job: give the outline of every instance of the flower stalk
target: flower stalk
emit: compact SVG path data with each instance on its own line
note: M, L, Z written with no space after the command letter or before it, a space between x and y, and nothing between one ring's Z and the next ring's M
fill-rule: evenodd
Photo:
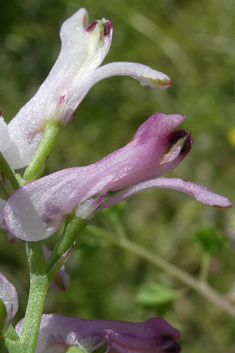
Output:
M50 282L45 274L43 277L41 274L42 268L44 264L44 256L41 242L34 243L32 242L27 242L27 255L29 264L30 272L30 289L27 307L25 317L22 333L20 339L16 341L12 341L8 338L6 339L6 343L8 350L12 353L34 353L36 348L37 340L40 326L44 303L46 295Z
M56 265L59 260L66 254L66 259L69 255L68 251L73 247L77 240L81 232L86 226L88 222L77 217L73 215L69 215L67 218L64 231L61 239L57 244L55 248L52 252L43 270L43 274L47 274L49 276L53 278L55 274L54 272L59 272L56 270L57 266ZM61 264L60 268L66 260L65 258L62 264L61 262Z
M45 123L45 127L42 139L32 159L27 167L23 176L25 183L29 182L36 179L37 178L42 174L43 170L43 166L51 151L51 150L55 143L57 139L62 128L60 122L55 120L50 120Z

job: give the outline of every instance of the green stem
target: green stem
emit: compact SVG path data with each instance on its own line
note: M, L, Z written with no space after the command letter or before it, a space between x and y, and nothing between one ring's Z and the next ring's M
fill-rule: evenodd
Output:
M43 270L43 274L48 274L52 270L55 265L63 256L75 243L82 230L85 228L88 222L73 215L68 215L65 227L65 229L60 242L58 243L57 244L55 248L52 252ZM52 275L51 273L50 276Z
M6 344L8 348L11 353L34 353L36 348L42 313L46 294L51 281L46 276L42 276L41 272L44 265L44 257L41 242L27 242L27 252L30 269L30 289L27 307L25 316L24 320L23 329L19 340L15 341L11 341L8 337L6 340Z
M169 263L156 254L155 254L139 245L132 242L126 238L121 238L115 237L110 233L108 231L104 231L99 228L94 226L87 227L87 229L91 234L105 239L111 241L118 246L148 261L156 266L160 268L189 287L193 289L205 298L210 302L216 305L235 318L235 306L231 304L216 291L208 285L192 277L191 275Z
M29 262L30 270L30 274L41 276L42 274L42 270L45 264L45 259L43 250L43 246L41 241L37 241L39 242L26 242L26 249L27 257Z
M11 184L14 189L15 190L19 188L20 186L20 185L16 177L16 175L14 171L9 165L3 156L1 152L0 153L0 169L1 171L7 179Z
M10 324L5 335L5 337L9 339L10 340L15 341L19 340L19 337L16 332L13 326Z
M60 122L61 121L52 120L46 122L44 131L42 139L33 157L25 171L23 177L27 183L28 182L34 180L38 175L46 160L52 148L55 143L60 132L62 128Z
M30 290L28 303L24 321L24 324L20 340L21 345L23 349L22 352L27 353L34 353L36 347L40 325L43 308L46 295L48 288L50 284L46 276L39 276L32 274L30 280Z
M63 256L73 245L80 233L87 224L87 221L79 219L79 218L73 215L68 215L65 228L62 238L53 251L45 266L45 262L42 244L41 242L27 242L26 247L30 270L30 289L28 303L24 320L23 329L19 340L11 340L9 335L6 340L6 345L11 353L34 353L36 348L42 313L45 299L48 288L51 282L65 260Z

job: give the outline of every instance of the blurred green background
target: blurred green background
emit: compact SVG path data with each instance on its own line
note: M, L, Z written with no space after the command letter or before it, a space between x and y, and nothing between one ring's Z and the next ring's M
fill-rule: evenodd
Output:
M89 93L77 110L77 116L62 132L48 162L46 174L68 167L90 164L127 143L133 136L139 125L155 112L182 113L187 116L182 128L193 133L194 144L191 153L169 176L182 178L202 185L235 201L235 156L235 101L234 97L235 79L234 69L235 53L235 4L233 0L144 0L120 1L116 0L87 1L63 0L0 0L0 107L4 118L9 121L36 91L49 72L58 55L60 48L59 29L64 20L80 8L85 6L92 22L103 17L111 20L114 28L113 44L104 62L129 61L141 62L167 74L172 79L173 85L167 90L144 88L134 79L123 77L114 77L98 83ZM67 270L71 277L71 284L67 292L59 293L49 290L45 306L45 313L53 312L80 317L137 321L161 315L181 331L183 352L235 353L235 319L166 273L139 257L91 237L87 231L76 246L67 264ZM132 198L122 207L98 214L93 223L112 232L115 227L109 219L116 214L131 239L196 277L199 276L202 254L192 235L198 227L215 227L229 241L223 252L212 257L208 283L234 304L235 298L235 232L234 209L219 210L199 203L189 196L171 190L159 189L144 192ZM10 246L6 238L6 233L2 231L0 254L1 271L12 281L18 290L20 306L16 321L22 317L25 309L28 289L28 276L27 263L22 242ZM156 291L155 300L143 300L143 293ZM158 287L167 289L163 300L158 299ZM46 242L51 249L58 239L56 234ZM5 197L2 189L0 197Z

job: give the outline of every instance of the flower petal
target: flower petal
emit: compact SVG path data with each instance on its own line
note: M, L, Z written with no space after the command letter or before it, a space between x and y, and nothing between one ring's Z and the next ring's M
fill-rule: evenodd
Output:
M22 240L37 241L46 238L55 233L62 224L66 215L76 210L76 215L82 218L90 219L97 208L103 201L105 195L110 191L116 191L153 178L176 167L190 149L190 144L185 148L185 140L191 139L189 135L183 132L184 138L180 129L180 150L177 142L175 147L176 132L174 132L174 138L172 143L172 136L169 132L181 123L185 116L180 115L168 115L157 113L148 119L137 131L132 141L122 148L112 153L101 160L87 167L73 168L66 169L29 183L14 192L7 201L4 210L4 218L9 231L14 235ZM173 153L174 158L169 158L169 153ZM164 160L166 153L168 158Z
M171 80L167 75L163 73L153 69L148 66L139 63L127 62L112 62L98 68L94 71L89 81L85 91L84 96L86 95L88 90L94 85L101 80L107 78L114 76L129 76L136 79L140 82L143 87L147 85L153 88L157 87L164 88L168 88L171 84Z
M17 190L11 195L6 204L3 214L8 229L12 234L21 239L24 240L38 241L48 237L56 232L62 224L66 214L72 212L79 200L83 195L83 191L79 189L78 172L76 168L71 168L50 175L25 185Z
M0 228L3 229L7 230L7 227L4 219L3 212L6 202L5 200L1 199L0 200ZM14 235L9 232L8 233L8 241L12 244L13 244L18 241L20 240L14 236Z
M88 15L85 9L81 9L63 23L61 30L62 48L59 56L54 66L48 76L35 95L18 113L12 120L8 126L11 139L11 144L8 150L4 151L4 156L13 168L16 169L26 166L30 161L40 142L44 131L44 123L49 119L61 120L62 125L66 124L82 99L80 96L83 92L83 88L94 69L100 65L110 48L112 36L112 26L110 22L105 20L97 21L93 24L85 28L88 24Z
M5 305L7 313L7 317L5 321L4 328L4 332L6 332L11 320L15 315L18 310L18 298L16 290L14 286L0 273L0 298L3 302Z
M4 156L13 169L17 169L26 166L32 158L42 138L44 130L44 125L47 120L60 120L62 127L70 121L75 110L93 85L102 79L116 75L127 75L139 80L142 85L148 85L151 87L157 87L166 88L172 83L168 76L149 67L141 64L124 62L117 62L108 64L98 68L101 63L109 51L112 39L112 25L110 21L103 19L88 25L88 15L85 9L81 9L63 23L60 33L62 44L61 51L55 64L48 76L35 95L18 113L12 120L8 127L10 137L9 146L2 142L4 150ZM0 120L0 129L2 124Z
M119 192L112 197L98 208L96 212L102 209L113 206L126 199L140 192L148 189L161 188L167 188L181 191L196 198L199 201L205 204L216 207L221 208L228 208L232 206L231 202L225 197L217 194L200 185L195 184L190 182L187 182L177 178L166 178L162 177L164 178L160 178L143 182L136 185L125 190Z
M129 353L129 352L138 353L142 352L149 353L171 352L174 353L180 352L180 346L176 341L180 336L179 331L170 326L164 319L152 318L144 322L136 323L118 321L88 320L72 317L50 314L52 315L43 315L41 323L37 347L35 353L64 353L71 346L77 346L86 353L90 353L107 343L107 348L106 352ZM23 319L16 326L16 331L20 336L22 329Z

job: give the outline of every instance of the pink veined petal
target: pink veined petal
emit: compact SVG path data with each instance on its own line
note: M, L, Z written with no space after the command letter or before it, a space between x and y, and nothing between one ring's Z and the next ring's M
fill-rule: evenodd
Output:
M117 321L95 320L88 320L72 317L68 317L60 315L50 314L52 315L43 315L40 328L38 342L35 353L63 353L67 351L68 347L73 346L77 346L85 352L90 353L107 343L107 351L114 351L118 353L126 353L130 352L137 353L143 352L150 353L154 352L159 353L169 351L173 353L180 352L180 346L176 341L180 336L180 332L168 324L164 319L156 318L152 318L144 322L136 323ZM23 324L23 319L16 326L17 335L21 335Z
M148 119L137 131L132 141L122 148L105 157L101 160L87 167L71 168L63 170L27 184L16 191L7 201L4 211L4 217L8 230L17 237L23 240L36 241L44 239L55 233L62 224L66 215L75 211L77 216L89 220L95 211L103 201L106 194L110 191L116 191L153 178L176 167L191 149L191 139L189 134L182 130L169 133L172 129L179 125L185 116L180 115L165 115L158 112Z
M32 182L16 190L14 194L10 196L7 202L3 213L8 230L14 235L23 240L27 240L36 241L44 239L55 233L61 226L67 213L66 210L72 212L82 195L84 190L80 189L82 193L80 197L80 192L77 187L79 187L77 168L70 168L58 172ZM81 182L84 180L81 177Z
M86 167L69 168L47 176L25 185L14 192L7 201L3 213L7 228L11 233L20 239L34 241L42 240L54 234L60 227L64 221L66 215L72 212L83 199L85 201L102 190L110 180L107 170L105 175L105 164L98 167L94 164ZM99 200L101 196L97 196Z
M16 290L14 286L7 280L5 276L3 276L1 272L0 275L0 297L3 302L5 305L7 313L7 317L5 321L4 328L4 332L6 332L11 320L15 315L18 310L18 298Z
M225 197L217 194L200 185L195 184L191 182L183 181L182 179L174 178L160 178L143 182L136 185L125 190L119 192L113 196L107 201L102 204L96 211L97 212L105 208L110 207L117 204L122 201L140 192L148 189L161 188L167 188L176 190L181 191L196 198L199 201L205 204L216 207L221 208L228 208L232 206L231 202Z

